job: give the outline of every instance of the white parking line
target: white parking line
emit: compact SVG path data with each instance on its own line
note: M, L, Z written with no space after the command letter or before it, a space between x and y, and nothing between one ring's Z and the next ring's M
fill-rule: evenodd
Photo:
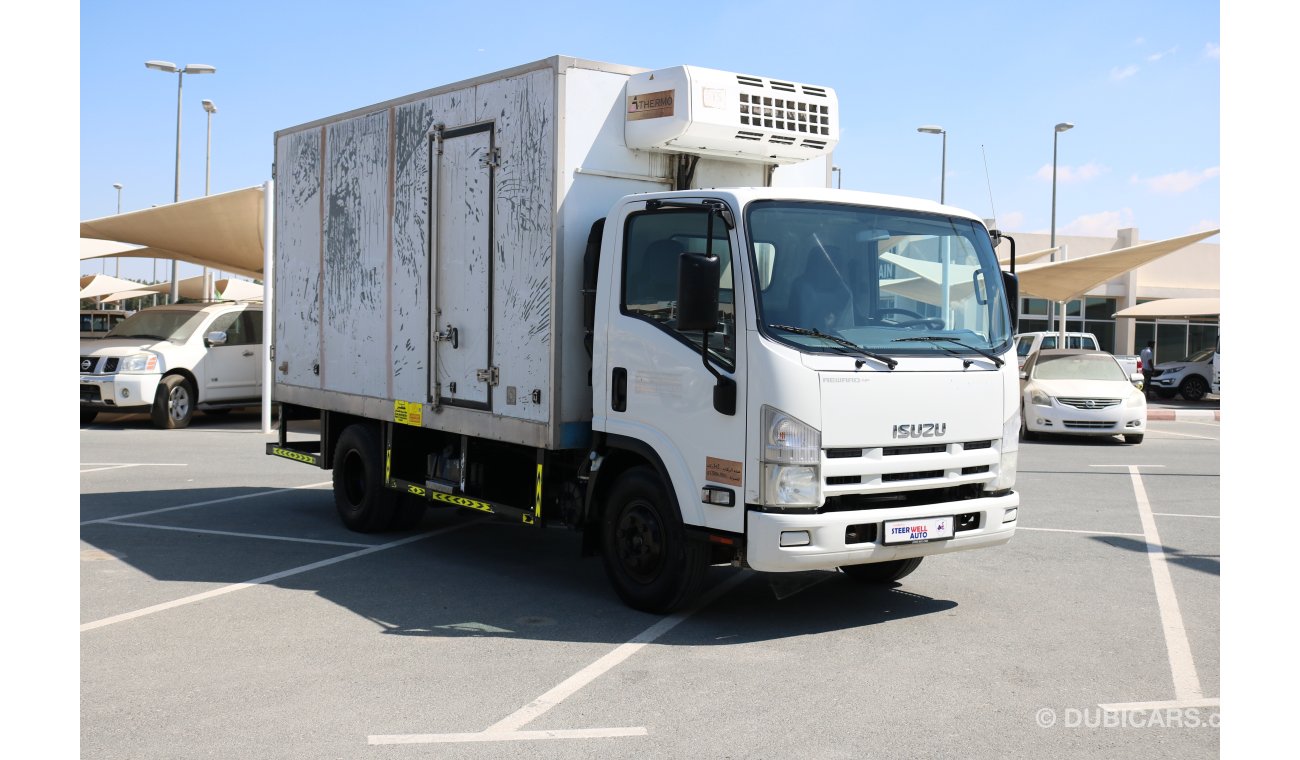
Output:
M189 465L184 463L81 463L80 467L92 467L95 469L81 469L80 473L86 473L113 470L127 468L153 466L172 466L183 467Z
M202 501L170 507L103 518L80 522L81 526L115 521L179 510L277 494L301 490L318 488L332 484L332 480L295 487L269 490L218 499Z
M1111 532L1105 531L1083 530L1040 528L1036 528L1017 526L1017 531L1032 531L1055 532L1080 534L1091 535L1106 535L1117 536L1142 537L1145 535L1141 533Z
M373 544L280 536L202 529L183 527L109 520L103 524L182 532L226 536L293 542L363 548L373 546Z
M1200 515L1192 514L1170 513L1155 513L1151 513L1156 516L1183 517L1215 519L1220 519L1220 515Z
M478 520L423 533L336 557L316 562L242 582L225 586L138 610L83 624L79 629L83 632L108 626L226 594L308 572L335 564L411 543L433 536L447 533L474 525Z
M568 678L527 705L481 732L472 733L372 735L367 738L370 745L502 741L566 738L587 738L644 735L648 733L645 727L629 727L544 731L520 731L522 727L545 713L587 685L663 635L737 585L750 577L750 573L737 573L732 577L719 584L704 595L688 610L663 618L630 640Z
M1215 437L1194 435L1165 430L1159 430L1161 431L1156 431L1157 435L1165 435L1176 436L1201 440L1219 441L1221 438Z

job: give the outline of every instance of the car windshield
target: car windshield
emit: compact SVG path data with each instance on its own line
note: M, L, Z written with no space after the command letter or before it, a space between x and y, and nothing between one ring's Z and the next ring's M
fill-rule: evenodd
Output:
M789 201L758 201L747 207L747 225L760 314L760 328L770 337L808 351L844 351L821 335L847 341L861 348L891 354L1003 353L1010 347L1011 329L1000 270L986 228L971 219L935 214L832 203Z
M1203 362L1210 362L1216 349L1212 348L1207 348L1182 359L1181 361L1194 363Z
M1087 380L1126 381L1123 371L1115 359L1107 355L1093 354L1091 355L1074 355L1040 356L1032 375L1035 379L1046 380Z
M203 312L167 309L140 311L124 320L106 334L106 338L140 338L181 342L189 338L203 320Z

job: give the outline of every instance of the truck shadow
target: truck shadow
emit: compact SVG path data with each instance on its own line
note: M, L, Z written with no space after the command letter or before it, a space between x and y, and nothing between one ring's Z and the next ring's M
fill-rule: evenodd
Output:
M418 637L491 637L622 644L662 618L624 607L606 580L600 558L579 558L580 536L562 527L540 530L454 509L431 509L416 531L368 536L348 532L338 524L328 490L292 491L233 501L260 489L224 488L166 492L170 504L227 500L210 506L125 518L118 524L106 514L128 514L120 505L156 499L159 492L83 494L82 510L97 521L81 525L83 571L82 584L84 623L131 610L114 608L113 584L122 575L98 574L93 562L121 562L157 581L176 584L175 592L150 593L166 602L218 585L259 581L278 588L312 593L372 622L379 635ZM704 591L743 572L747 578L693 614L689 622L666 635L659 643L691 645L728 645L864 627L953 609L957 602L924 596L926 569L924 565L902 585L864 586L835 571L771 575L725 567L709 568ZM423 533L428 536L408 543L333 563L327 561L357 552L365 547L269 539L265 536L379 546ZM317 563L314 569L263 581L259 579Z
M1171 563L1179 566L1217 576L1220 575L1220 555L1196 554L1187 553L1179 549L1167 546L1161 546L1162 550ZM1126 537L1110 536L1092 536L1092 540L1129 551L1147 554L1147 542Z

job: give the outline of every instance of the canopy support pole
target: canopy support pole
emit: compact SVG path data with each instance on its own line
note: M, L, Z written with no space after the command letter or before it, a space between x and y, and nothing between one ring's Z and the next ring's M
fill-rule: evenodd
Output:
M262 397L261 410L262 432L267 435L272 432L271 423L271 401L274 373L273 356L272 352L274 334L273 303L274 201L274 180L267 180L263 186L264 214L264 226L262 238L264 243L263 288Z

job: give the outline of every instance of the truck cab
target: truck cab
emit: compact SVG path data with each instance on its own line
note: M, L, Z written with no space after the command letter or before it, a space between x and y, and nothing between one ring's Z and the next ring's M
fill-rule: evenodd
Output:
M840 191L755 188L664 193L624 198L604 228L595 328L593 429L608 450L636 452L651 461L663 488L672 491L686 525L734 538L750 568L774 572L843 567L846 572L905 575L923 556L1007 542L1015 532L1018 498L1014 491L1019 420L1008 303L988 233L977 217L922 200ZM710 330L681 328L690 256L716 257L716 319Z

